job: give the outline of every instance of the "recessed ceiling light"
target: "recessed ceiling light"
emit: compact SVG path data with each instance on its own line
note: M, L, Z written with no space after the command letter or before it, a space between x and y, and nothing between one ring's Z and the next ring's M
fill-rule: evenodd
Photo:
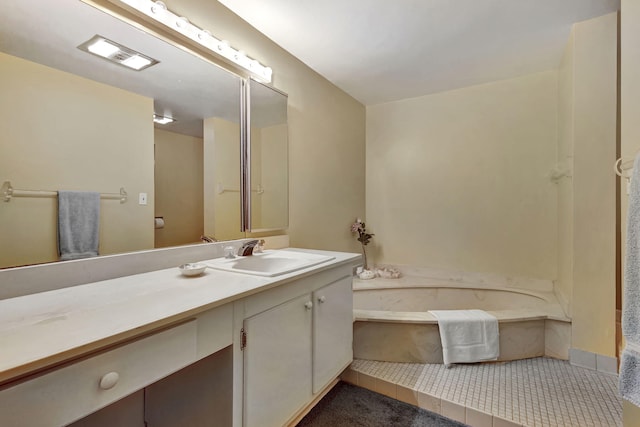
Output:
M135 55L123 61L122 64L128 67L132 68L136 70L140 70L148 66L152 63L152 61L144 57L137 55Z
M95 36L78 46L79 49L115 63L137 71L142 70L158 63L159 61L135 51L122 45L98 35Z
M171 123L176 121L175 119L168 117L162 116L155 114L154 113L153 120L154 122L162 125Z
M97 39L95 42L88 45L87 48L90 52L103 57L109 57L119 51L119 47L103 39Z

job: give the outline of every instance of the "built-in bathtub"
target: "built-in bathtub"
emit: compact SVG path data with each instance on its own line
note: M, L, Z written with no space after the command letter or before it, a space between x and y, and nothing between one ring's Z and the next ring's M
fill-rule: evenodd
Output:
M471 283L461 280L446 280L407 276L398 279L354 280L354 357L358 359L416 363L442 363L442 350L437 321L427 310L482 309L494 315L499 320L500 348L500 360L504 361L543 356L568 359L571 331L570 319L566 316L553 291L553 287L535 286L531 289L508 287L508 280L505 284L491 285L482 280Z

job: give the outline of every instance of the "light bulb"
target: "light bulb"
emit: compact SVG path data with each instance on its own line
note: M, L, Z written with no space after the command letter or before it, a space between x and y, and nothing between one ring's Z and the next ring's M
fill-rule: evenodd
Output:
M167 7L164 2L160 1L156 1L151 7L151 12L155 14L161 13L167 11Z
M211 38L212 36L211 32L210 32L207 30L202 30L202 31L198 33L198 39L201 40L206 40L207 38Z
M181 17L176 20L175 25L179 28L183 29L189 24L189 20L185 17Z
M148 59L138 55L134 55L127 59L122 62L122 64L128 67L132 68L136 70L139 70L147 66L153 62Z
M90 52L103 57L109 57L119 51L120 49L119 47L105 40L100 38L95 42L87 46L87 48Z

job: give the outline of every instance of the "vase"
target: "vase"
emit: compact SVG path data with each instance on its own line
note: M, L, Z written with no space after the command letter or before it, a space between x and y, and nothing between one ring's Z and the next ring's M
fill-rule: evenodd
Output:
M366 251L366 247L363 243L362 247L363 259L364 264L363 265L363 269L365 270L369 270L368 265L368 263Z

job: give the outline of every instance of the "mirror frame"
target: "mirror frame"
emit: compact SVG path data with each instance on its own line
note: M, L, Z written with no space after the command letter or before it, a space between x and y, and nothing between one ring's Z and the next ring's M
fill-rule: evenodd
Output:
M241 199L243 206L241 207L243 232L248 233L258 233L275 231L288 229L289 221L289 188L288 184L289 168L289 155L288 146L289 140L287 131L287 220L284 227L280 227L252 229L251 212L252 214L251 191L251 90L251 84L258 84L273 91L277 94L284 96L287 101L287 111L288 109L288 94L268 84L249 76L243 83L244 90L243 91L244 99L241 104L245 110L243 115L241 111L241 120L246 120L243 127L244 135L241 134L241 143L243 150L241 157L241 191L242 189ZM287 129L288 127L288 110L287 112Z

